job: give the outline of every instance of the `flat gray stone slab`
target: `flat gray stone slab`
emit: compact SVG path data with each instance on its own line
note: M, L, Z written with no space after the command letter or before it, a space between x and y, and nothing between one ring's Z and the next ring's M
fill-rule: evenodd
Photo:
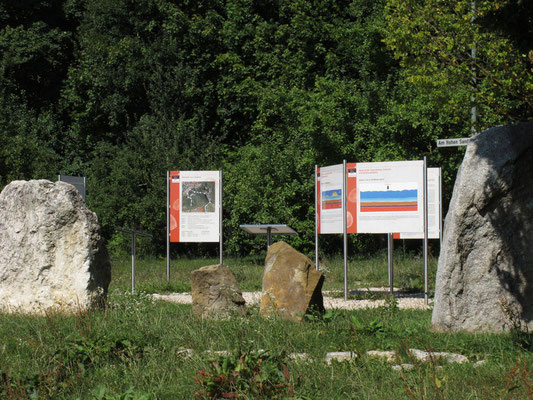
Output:
M330 352L326 354L325 362L329 365L331 364L333 360L340 362L346 361L350 361L358 357L356 353L349 351L343 351L341 352Z

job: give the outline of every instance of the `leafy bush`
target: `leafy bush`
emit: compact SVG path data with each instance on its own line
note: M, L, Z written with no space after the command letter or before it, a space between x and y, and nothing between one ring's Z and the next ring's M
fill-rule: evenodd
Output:
M293 393L290 376L287 367L280 357L270 355L266 352L245 352L239 355L223 355L210 359L208 369L199 370L195 382L202 387L195 393L198 399L237 398L247 398L248 393L262 399L277 399L291 397Z

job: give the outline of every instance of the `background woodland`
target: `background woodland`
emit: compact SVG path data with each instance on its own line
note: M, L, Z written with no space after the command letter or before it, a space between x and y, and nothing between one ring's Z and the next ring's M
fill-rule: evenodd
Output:
M113 251L119 251L128 240L116 227L136 227L154 235L153 240L141 242L141 252L163 255L166 247L166 170L222 169L224 182L224 248L228 254L245 255L264 251L264 243L239 230L239 223L287 223L300 233L289 242L301 251L310 252L314 247L314 167L341 163L343 159L352 162L407 160L428 157L430 166L442 166L447 204L463 151L457 148L436 149L436 139L468 136L487 127L530 119L533 115L533 5L528 1L354 0L21 0L0 0L0 189L14 179L57 179L57 174L86 176L88 181L87 198L89 208L96 212L103 227L103 234ZM380 243L375 237L351 236L351 247L361 252L373 251ZM218 250L205 245L175 245L171 251L201 256ZM339 252L339 238L330 235L320 241L326 252ZM471 107L476 106L476 120L471 120Z

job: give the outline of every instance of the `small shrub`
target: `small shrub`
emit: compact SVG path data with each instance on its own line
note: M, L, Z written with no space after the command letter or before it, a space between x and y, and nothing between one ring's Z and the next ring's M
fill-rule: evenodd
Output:
M201 399L234 398L245 398L248 393L262 399L275 399L292 397L293 389L290 383L290 377L288 369L279 356L272 356L265 352L245 352L239 356L223 355L209 360L209 366L208 370L203 369L199 370L195 382L202 387L196 393L196 398Z

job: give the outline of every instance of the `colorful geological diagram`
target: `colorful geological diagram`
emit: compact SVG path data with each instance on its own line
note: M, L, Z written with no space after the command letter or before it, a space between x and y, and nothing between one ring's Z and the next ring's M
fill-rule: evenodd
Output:
M342 189L336 189L334 190L328 190L322 192L322 209L326 210L331 209L337 209L342 208Z
M362 191L360 193L360 212L395 212L418 211L418 189L410 189L408 190L392 190L378 191L374 190Z

